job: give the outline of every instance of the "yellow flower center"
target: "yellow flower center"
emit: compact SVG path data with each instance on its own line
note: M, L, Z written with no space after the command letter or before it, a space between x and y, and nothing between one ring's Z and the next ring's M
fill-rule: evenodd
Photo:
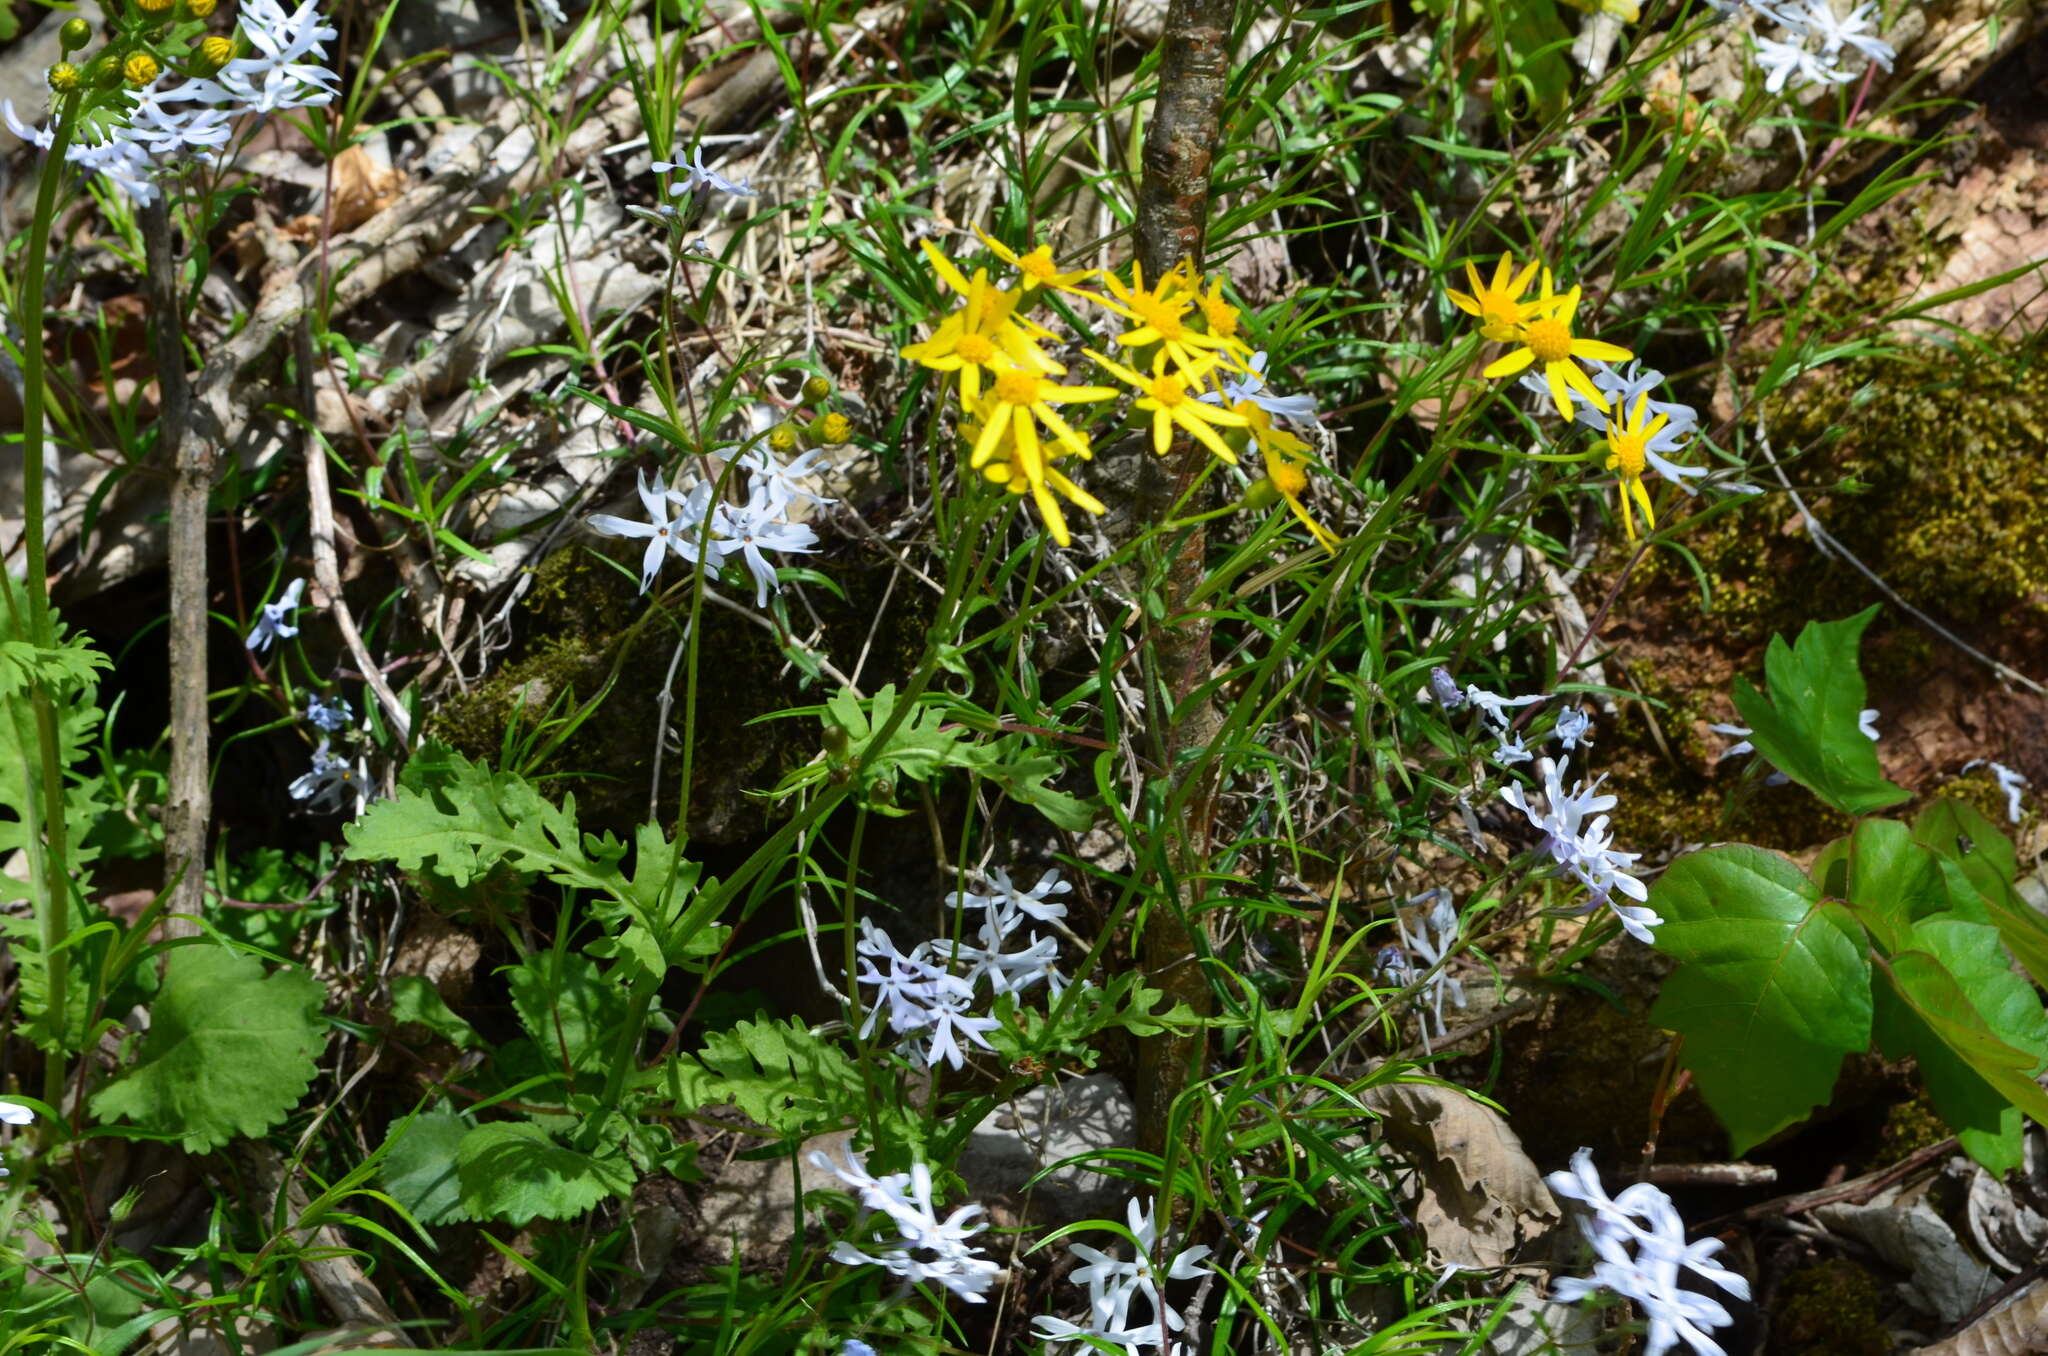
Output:
M1020 272L1041 282L1053 282L1057 276L1057 269L1052 259L1050 247L1042 245L1019 258L1018 265Z
M1483 327L1497 327L1504 333L1510 333L1519 322L1520 312L1517 306L1501 297L1495 296L1490 298L1481 298L1481 321Z
M969 333L962 335L955 346L957 355L966 362L978 365L987 363L994 357L995 347L989 339L978 333Z
M1158 377L1149 382L1147 388L1148 394L1163 407L1170 409L1185 400L1184 383L1180 377L1170 375Z
M1157 332L1163 340L1176 341L1184 337L1185 331L1182 321L1183 304L1163 302L1156 298L1140 295L1133 297L1131 305L1145 326Z
M1213 335L1225 338L1235 337L1238 329L1239 312L1219 295L1203 295L1200 300L1209 331Z
M1611 454L1607 462L1608 469L1617 470L1624 480L1640 480L1645 473L1647 462L1644 445L1647 440L1641 437L1624 436L1609 438Z
M1268 477L1283 497L1297 498L1307 489L1308 479L1306 473L1298 464L1275 457L1267 462Z
M1553 318L1542 318L1528 322L1523 328L1523 340L1539 361L1548 364L1569 360L1572 337L1567 324Z
M993 391L998 401L1011 405L1026 406L1038 402L1040 379L1037 374L1029 371L1005 371L997 377Z

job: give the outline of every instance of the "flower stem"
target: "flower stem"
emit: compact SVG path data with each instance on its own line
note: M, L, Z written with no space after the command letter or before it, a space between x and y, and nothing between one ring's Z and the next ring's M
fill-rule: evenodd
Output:
M64 97L57 110L52 143L44 157L19 286L13 301L22 332L23 420L23 528L26 566L27 638L36 649L54 648L56 636L49 603L45 531L45 423L46 391L44 313L46 262L58 197L81 96L75 92ZM68 935L69 877L62 760L53 695L47 683L38 679L30 691L39 769L30 775L31 791L24 801L26 847L46 984L46 1019L55 1051L45 1065L44 1100L59 1105L66 1079L61 1047L67 1026L69 952L61 948ZM47 1123L42 1133L54 1136L61 1127Z

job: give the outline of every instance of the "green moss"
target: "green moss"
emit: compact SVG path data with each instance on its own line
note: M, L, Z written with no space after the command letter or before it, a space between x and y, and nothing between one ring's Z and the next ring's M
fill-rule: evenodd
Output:
M601 689L615 662L615 645L648 606L630 581L588 550L573 548L556 553L539 567L518 615L523 644L488 680L442 705L429 732L472 757L503 763L508 727L514 728L515 751L546 742L533 736L544 724L567 717ZM693 761L690 832L708 842L730 842L758 830L767 818L763 805L745 793L772 785L788 762L815 751L816 726L799 720L749 725L755 717L804 702L774 636L736 616L707 606L700 649L697 747ZM628 648L614 686L596 711L545 764L527 773L547 780L552 794L574 792L586 827L618 829L646 817L663 694L678 638L677 627L647 626ZM681 761L672 749L663 762L660 814L673 816ZM678 670L669 724L681 735L685 679Z
M1915 1152L1942 1141L1952 1133L1950 1128L1934 1109L1926 1091L1922 1089L1910 1100L1893 1106L1887 1114L1881 1145L1870 1166L1874 1169L1903 1160Z
M1880 1318L1883 1296L1876 1281L1858 1265L1845 1259L1830 1259L1792 1274L1782 1285L1772 1305L1771 1338L1768 1349L1772 1356L1890 1356L1892 1341Z

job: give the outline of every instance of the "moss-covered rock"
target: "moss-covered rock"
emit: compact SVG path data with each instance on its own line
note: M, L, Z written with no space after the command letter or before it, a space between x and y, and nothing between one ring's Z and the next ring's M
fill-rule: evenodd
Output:
M1882 1294L1876 1281L1858 1265L1845 1259L1830 1259L1792 1274L1782 1285L1772 1305L1771 1356L1888 1356L1894 1346L1880 1319Z
M617 670L617 680L593 713L554 752L526 774L547 780L551 794L574 792L585 827L620 829L645 819L667 685L683 619L635 627L650 604L629 579L586 548L571 547L543 561L519 607L514 653L486 681L442 704L427 732L470 756L504 764L509 744L513 767L547 744ZM749 724L757 717L809 701L772 633L724 610L707 606L702 614L689 830L693 838L710 843L734 842L760 830L771 809L751 793L771 787L786 767L816 752L817 724L795 720ZM660 815L675 815L682 758L672 745L661 767ZM684 730L686 679L678 667L667 722L679 740Z

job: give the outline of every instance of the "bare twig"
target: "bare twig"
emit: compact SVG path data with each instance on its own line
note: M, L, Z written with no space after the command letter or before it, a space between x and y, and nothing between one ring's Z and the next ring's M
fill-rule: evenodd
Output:
M150 336L159 389L158 456L171 475L168 543L170 583L170 769L165 823L166 869L175 882L163 929L165 937L197 936L204 895L206 848L210 819L207 619L208 615L207 510L217 464L217 450L209 440L190 438L192 398L186 371L178 268L173 254L167 193L138 211L146 258L145 293L153 320Z

